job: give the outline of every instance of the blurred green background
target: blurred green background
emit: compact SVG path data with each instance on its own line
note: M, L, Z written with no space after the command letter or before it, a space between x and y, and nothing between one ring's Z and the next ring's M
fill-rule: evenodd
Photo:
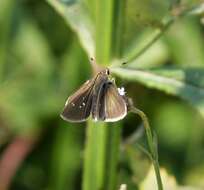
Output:
M89 126L84 123L80 124L70 124L62 120L59 116L67 97L72 93L86 80L91 77L90 56L95 56L100 64L110 66L110 62L119 64L128 59L132 60L124 68L137 71L144 70L173 81L175 86L180 83L184 86L183 91L173 91L170 84L165 87L164 81L156 82L138 76L127 78L125 74L126 70L120 74L115 71L116 82L120 86L125 86L128 96L132 98L136 106L145 112L149 118L150 124L157 134L159 158L165 189L204 189L204 89L204 28L202 21L204 17L203 4L199 5L202 1L152 0L105 1L101 4L99 0L51 0L47 1L37 0L1 0L0 5L0 189L23 190L45 190L77 190L82 189L84 166L84 150L89 137L86 130ZM143 133L140 120L130 113L124 120L108 127L118 128L123 131L119 131L117 159L110 162L115 162L114 185L103 190L119 189L120 184L127 183L128 189L158 189L152 183L151 179L155 181L154 173L150 174L151 164L147 156L135 145L138 141L145 146L145 137ZM148 50L136 59L132 59L139 48L149 40L155 32L162 31L166 21L175 15L175 20L167 30ZM93 41L96 45L96 53L88 36L84 26L90 26L90 31L94 31L93 36ZM133 134L137 136L134 141L126 146L124 142ZM181 11L196 8L188 15L178 17ZM78 4L83 6L83 10L75 8ZM88 23L85 16L89 17L92 24ZM104 166L98 164L99 169ZM97 139L91 143L97 143ZM95 176L91 176L93 182ZM98 161L93 159L93 163Z

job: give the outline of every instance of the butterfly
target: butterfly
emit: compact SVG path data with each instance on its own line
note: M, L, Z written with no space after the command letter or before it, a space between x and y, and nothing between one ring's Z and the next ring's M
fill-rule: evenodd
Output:
M110 73L109 69L104 69L99 72L91 79L87 81L72 95L66 100L65 106L60 116L65 120L69 122L82 122L86 120L90 115L95 121L114 122L123 119L127 114L127 104L125 95L124 88L118 89L113 79L110 78Z

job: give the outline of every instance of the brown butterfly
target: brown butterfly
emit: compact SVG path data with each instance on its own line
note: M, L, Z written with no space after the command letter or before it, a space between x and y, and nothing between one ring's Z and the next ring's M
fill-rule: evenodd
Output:
M71 122L83 122L91 115L94 120L97 121L114 122L122 119L126 116L127 112L127 107L126 98L124 94L124 88L118 89L115 84L114 80L110 79L110 74L109 69L104 69L96 74L92 79L86 82L72 95L67 99L63 112L61 113L61 117L65 120Z

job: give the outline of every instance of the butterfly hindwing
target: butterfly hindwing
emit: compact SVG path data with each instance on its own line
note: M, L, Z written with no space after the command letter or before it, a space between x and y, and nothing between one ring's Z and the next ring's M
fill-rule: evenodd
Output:
M126 116L127 112L127 106L123 96L119 94L118 90L115 84L111 82L108 82L106 86L102 101L101 99L103 105L103 109L100 112L102 117L104 115L105 120L103 121L110 122L114 122L122 119Z

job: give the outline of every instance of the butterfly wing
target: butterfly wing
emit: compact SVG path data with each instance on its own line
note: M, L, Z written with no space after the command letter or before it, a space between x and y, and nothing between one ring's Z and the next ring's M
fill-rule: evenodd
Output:
M71 122L81 122L86 120L89 116L91 111L92 99L92 91L94 84L94 80L92 79L83 84L78 91L77 91L71 96L67 99L65 106L61 114L61 117L65 120Z
M100 120L103 121L105 120L104 109L104 97L106 89L107 79L103 79L105 80L100 80L100 82L97 87L96 85L95 92L93 94L92 108L91 110L92 114L92 118L96 121Z
M109 82L104 93L104 98L102 99L101 100L104 105L102 110L100 112L101 117L103 117L106 119L103 121L108 122L114 122L122 119L126 116L127 112L127 107L126 102L123 96L120 95L116 86L114 83Z

